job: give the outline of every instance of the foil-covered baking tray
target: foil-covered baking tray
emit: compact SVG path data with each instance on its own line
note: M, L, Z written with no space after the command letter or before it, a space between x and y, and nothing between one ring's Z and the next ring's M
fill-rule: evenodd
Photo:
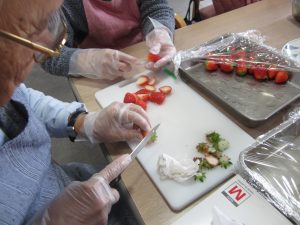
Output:
M249 147L240 154L239 161L237 168L238 173L252 186L259 192L273 205L288 218L296 224L300 224L300 118L299 108L296 110L296 116L288 120L259 138L257 140L253 145Z
M218 70L214 72L209 72L205 70L203 62L192 59L183 62L179 69L179 75L183 80L197 89L201 90L201 93L207 96L214 101L230 114L248 127L255 127L260 125L300 96L300 73L290 73L291 78L286 84L278 85L271 81L267 81L263 82L255 80L251 74L244 77L239 77L233 72L228 74ZM226 45L234 46L238 46L242 43L249 46L254 52L259 50L260 55L264 54L268 58L274 58L274 63L293 64L293 62L271 49L260 46L256 43L237 35L227 34L221 38L213 40L200 47L205 49L206 45L213 49L214 43L224 43L224 45L218 44L217 48L226 48Z

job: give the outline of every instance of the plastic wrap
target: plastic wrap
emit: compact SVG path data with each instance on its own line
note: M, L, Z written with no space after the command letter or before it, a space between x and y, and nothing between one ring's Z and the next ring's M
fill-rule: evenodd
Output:
M253 187L264 196L267 200L292 221L297 224L300 224L300 108L294 108L296 109L289 113L289 119L260 137L258 137L255 143L240 154L239 162L237 165L237 172Z
M179 52L175 59L180 64L179 73L182 80L201 90L201 94L203 94L210 98L232 116L244 124L249 127L255 127L260 125L299 97L300 97L300 75L298 67L295 61L283 55L277 50L264 44L265 38L255 30L242 33L233 33L225 34L190 50Z
M264 65L267 70L270 65L275 66L280 69L299 72L299 65L294 61L289 58L285 58L278 50L264 44L266 38L257 31L255 30L249 30L245 32L225 34L220 37L218 37L214 40L209 41L199 46L183 51L179 51L176 55L173 60L175 67L175 73L184 61L204 61L208 59L217 61L220 64L231 62L236 66L241 63L246 63L248 67Z

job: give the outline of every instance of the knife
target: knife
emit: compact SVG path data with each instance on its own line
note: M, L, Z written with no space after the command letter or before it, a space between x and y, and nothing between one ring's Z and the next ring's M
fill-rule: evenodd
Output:
M131 159L134 160L140 151L144 148L151 138L152 136L156 131L160 125L161 124L157 124L156 126L151 129L151 130L142 140L130 154Z
M134 160L140 151L144 148L151 138L152 136L156 131L160 125L161 124L158 124L153 128L151 130L142 140L135 148L130 154L131 159ZM121 179L121 175L118 176L118 177L114 179L111 183L112 186L115 186Z

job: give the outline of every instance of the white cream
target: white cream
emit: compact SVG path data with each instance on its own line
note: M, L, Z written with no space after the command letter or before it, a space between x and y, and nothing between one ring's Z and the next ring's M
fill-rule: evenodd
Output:
M178 182L183 182L193 177L197 172L199 168L198 164L191 159L186 159L179 161L166 154L162 154L159 158L158 163L158 170L161 179L172 179Z

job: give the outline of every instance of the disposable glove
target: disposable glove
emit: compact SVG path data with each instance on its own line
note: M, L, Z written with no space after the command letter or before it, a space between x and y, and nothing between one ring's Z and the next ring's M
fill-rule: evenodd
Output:
M118 201L120 196L117 190L110 187L109 184L113 179L117 178L122 171L130 164L131 160L130 156L126 154L111 162L108 166L98 173L94 175L88 180L84 182L72 182L63 192L59 194L43 213L36 218L33 218L34 222L29 222L30 225L36 224L49 225L93 225L106 225L108 220L108 214L110 213L112 205Z
M151 18L150 19L154 28L151 32L146 35L146 44L149 48L149 52L153 54L158 54L161 58L161 59L155 62L149 62L146 64L146 68L152 70L156 71L158 70L172 60L176 53L176 49L173 43L172 38L172 34L169 29L157 21Z
M114 142L131 140L142 139L141 130L149 132L151 128L149 120L146 113L140 106L133 104L114 102L99 112L89 113L85 116L83 124L83 130L80 131L80 136L86 137L93 143L110 142ZM141 128L136 130L136 127Z
M138 59L130 55L124 53L117 50L109 49L78 49L72 54L69 65L69 70L68 74L74 76L82 76L94 79L102 79L113 80L119 77L124 77L131 71L133 66L139 63Z

